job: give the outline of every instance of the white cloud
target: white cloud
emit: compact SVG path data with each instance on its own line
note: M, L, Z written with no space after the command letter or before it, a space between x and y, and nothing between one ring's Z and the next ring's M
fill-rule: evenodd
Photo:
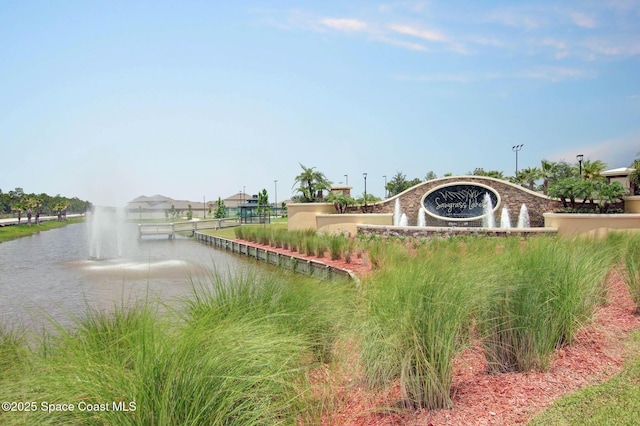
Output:
M391 24L386 27L397 34L410 36L429 42L439 43L447 45L450 50L463 54L467 53L465 47L460 43L446 36L439 31L431 29L427 29L414 26L398 24Z
M325 26L339 31L350 32L354 32L365 31L368 27L367 23L357 19L341 18L327 18L320 20L320 23Z
M408 35L422 39L427 41L438 42L447 42L447 38L441 33L435 30L423 29L418 28L406 25L390 24L388 28L397 33Z
M571 18L574 24L580 27L587 28L591 29L596 27L595 20L591 17L583 13L579 12L575 12L570 14L570 18Z
M635 38L631 39L626 37L616 39L610 38L593 38L583 43L587 50L593 53L612 57L619 56L635 56L640 55L640 40Z

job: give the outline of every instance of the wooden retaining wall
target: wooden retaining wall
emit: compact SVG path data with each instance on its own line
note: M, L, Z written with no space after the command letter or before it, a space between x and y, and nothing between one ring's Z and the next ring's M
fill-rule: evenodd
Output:
M291 270L297 273L324 280L345 279L357 279L352 272L325 264L317 261L280 253L276 251L254 246L244 243L201 233L195 231L194 237L199 241L217 248L223 249L243 256L250 257L269 264Z

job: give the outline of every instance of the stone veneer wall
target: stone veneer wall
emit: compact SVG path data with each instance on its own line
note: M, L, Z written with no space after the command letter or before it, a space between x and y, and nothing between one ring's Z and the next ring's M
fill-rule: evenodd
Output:
M543 213L556 212L563 208L562 202L503 180L479 176L459 176L435 179L420 184L384 201L367 206L367 212L374 213L394 213L396 198L400 200L401 211L407 215L409 226L416 226L422 198L427 192L436 187L447 184L462 182L478 183L491 187L500 195L501 203L495 211L496 220L498 224L503 206L507 206L512 226L517 223L519 212L522 204L526 204L529 214L531 227L544 227L544 220ZM437 220L427 214L427 226L447 226L446 222ZM452 222L458 226L478 226L480 221L470 221L465 225L465 222ZM351 212L361 212L362 208L353 207Z

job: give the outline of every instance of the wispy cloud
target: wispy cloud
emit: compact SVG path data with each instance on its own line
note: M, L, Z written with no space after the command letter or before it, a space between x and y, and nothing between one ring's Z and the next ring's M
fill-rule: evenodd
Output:
M406 25L392 24L387 27L396 33L413 36L427 41L436 42L448 42L447 38L441 33L439 31L427 29L423 29Z
M493 9L474 6L462 14L451 12L446 4L422 1L393 1L347 16L322 16L309 11L292 10L281 18L279 27L297 28L324 33L332 32L350 35L412 51L428 53L447 53L488 57L498 55L503 58L539 57L541 61L562 61L573 66L578 61L588 61L609 60L640 55L640 30L636 23L635 15L640 13L640 0L609 0L605 3L574 4L567 6L535 3L521 4ZM559 76L549 80L554 81L567 77ZM279 21L273 17L269 22Z
M368 24L365 22L357 19L343 18L326 18L320 20L320 23L325 26L339 31L350 32L354 32L363 31L367 30Z
M515 76L522 78L544 80L554 82L569 80L573 80L591 77L594 75L593 73L582 69L563 67L540 67L535 69L524 71Z
M594 160L600 160L605 162L609 168L628 167L640 154L640 135L636 135L630 137L618 139L607 140L593 144L583 146L566 150L559 151L550 155L549 159L553 161L561 161L574 162L576 154L583 154L585 159Z
M430 82L466 83L498 80L521 79L528 79L541 80L553 82L591 78L595 76L595 72L573 68L551 67L540 67L538 68L509 73L501 72L491 72L477 73L471 72L467 73L433 74L423 74L413 75L405 74L397 75L393 78L399 80L425 82Z
M523 28L529 30L540 28L543 24L541 18L528 11L513 9L501 9L489 13L489 20L511 27Z
M387 28L396 34L407 36L419 39L425 42L434 43L438 43L446 47L446 49L460 53L466 53L466 49L463 44L449 37L437 30L403 24L389 24Z
M569 14L573 23L578 26L585 28L595 28L596 26L595 20L591 17L583 13L579 12L573 12Z

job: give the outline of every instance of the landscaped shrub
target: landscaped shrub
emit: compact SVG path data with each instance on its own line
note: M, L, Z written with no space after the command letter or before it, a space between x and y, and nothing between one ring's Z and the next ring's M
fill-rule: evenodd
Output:
M612 259L603 255L592 243L586 240L569 241L552 238L529 239L521 248L505 250L500 256L496 256L496 267L491 278L493 284L486 300L479 324L483 332L483 343L489 367L493 372L524 371L543 371L547 369L553 350L572 341L579 327L590 320L593 310L602 300L604 289L604 281Z
M437 409L451 406L450 388L453 375L452 364L453 358L462 348L467 339L469 320L475 309L479 292L474 284L472 267L464 268L462 256L453 255L441 247L435 250L412 253L404 247L379 241L376 244L384 244L384 268L374 274L364 290L366 309L362 326L361 343L363 365L368 382L372 385L387 385L399 379L405 404L415 408Z
M315 238L312 236L308 236L304 238L304 248L303 252L308 256L313 256L315 253L317 247L317 243Z
M625 283L629 290L631 297L635 304L635 313L640 315L640 235L629 235L624 250L624 259L625 270L623 275Z
M329 240L329 246L330 256L331 260L336 260L341 259L344 248L346 245L346 238L342 235L332 235Z

